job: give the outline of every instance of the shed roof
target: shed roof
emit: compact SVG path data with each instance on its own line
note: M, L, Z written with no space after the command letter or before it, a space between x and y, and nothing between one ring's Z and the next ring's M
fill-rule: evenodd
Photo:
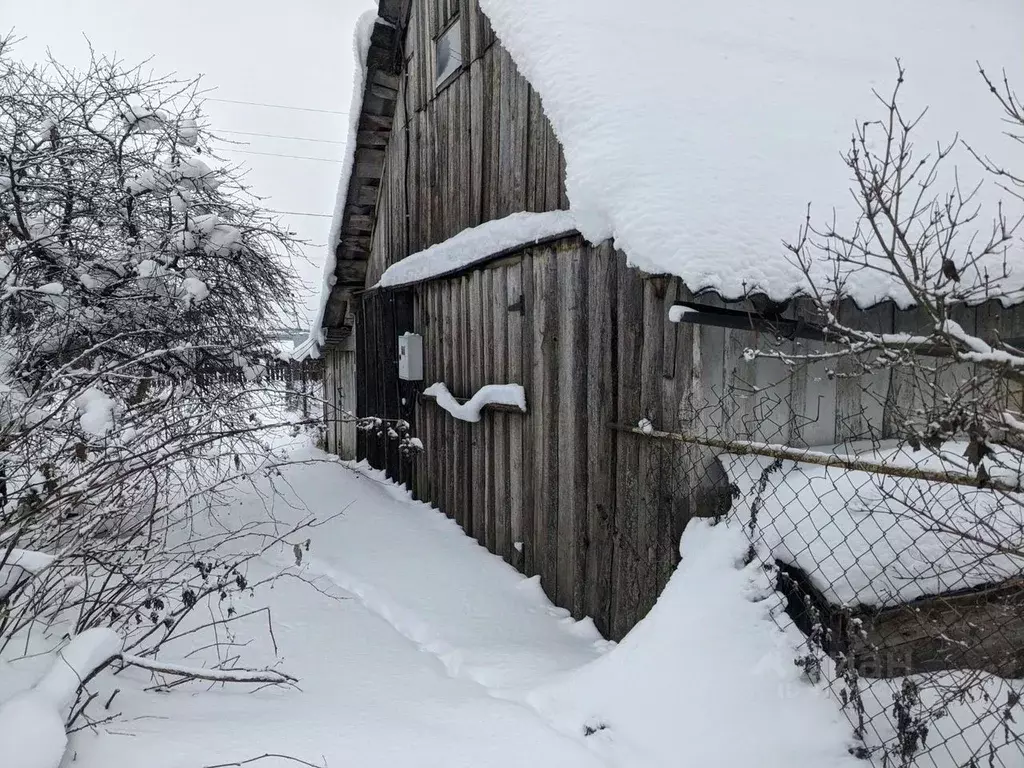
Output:
M916 133L919 154L957 136L1019 171L1024 168L1024 146L1007 139L1001 111L979 74L978 63L998 77L1004 69L1018 89L1024 89L1024 4L1017 0L725 0L558 0L479 0L499 38L538 93L566 153L568 197L583 236L595 242L612 236L634 265L648 272L678 274L692 290L714 289L728 299L761 292L776 300L790 297L802 286L802 275L790 261L782 241L794 241L812 203L812 220L852 225L857 209L850 191L850 174L841 157L858 122L884 116L873 89L889 95L896 81L898 56L907 72L902 95L909 114L929 108ZM862 307L890 298L905 306L910 298L876 271L852 276L845 292ZM953 155L964 189L983 176L979 165L962 146ZM989 181L977 201L986 207L978 224L988 231L997 200L1011 197ZM1003 288L1024 289L1024 249L1019 239L1015 247L1015 275ZM948 192L953 179L946 178L936 188Z
M565 151L569 203L581 234L594 243L611 237L633 265L648 272L676 274L694 291L715 290L727 300L760 293L780 301L801 292L806 282L782 243L794 240L811 204L813 218L852 227L857 211L849 172L841 157L858 122L879 118L881 107L874 91L890 92L900 59L907 72L903 101L911 113L928 108L916 132L919 153L959 137L1013 168L1024 168L1024 145L1007 138L1000 112L977 71L979 63L992 72L1006 71L1012 82L1024 84L1024 4L1017 0L723 0L712 3L672 0L479 0L500 40L539 95ZM353 200L352 156L347 163L331 233L321 313L310 336L339 323L344 287L337 272L356 265L368 250L370 201ZM844 291L863 308L888 299L904 307L912 302L904 290L877 271L864 270L848 278ZM386 60L388 41L370 43L368 31L386 32L388 20L357 33L357 51L365 60L364 70L389 71L370 54ZM1012 302L1024 298L1024 249L1018 239L1007 258L1012 274L999 288ZM986 211L978 226L987 227L1000 199L1019 214L1024 205L989 180L975 200ZM966 190L984 176L978 163L960 145L951 159ZM381 0L380 16L401 21L410 0ZM350 154L378 148L350 142ZM363 271L351 267L344 278L358 280ZM823 276L831 274L832 265L822 264ZM938 185L948 190L951 176Z

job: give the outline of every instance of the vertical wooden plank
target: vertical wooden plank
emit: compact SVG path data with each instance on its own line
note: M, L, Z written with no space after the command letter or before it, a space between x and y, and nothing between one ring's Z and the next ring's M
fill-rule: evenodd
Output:
M513 169L515 162L513 142L514 122L516 118L514 111L514 80L513 65L510 54L502 46L499 50L499 93L500 115L498 135L499 155L499 203L497 213L498 217L507 215L515 210L514 204Z
M640 535L637 524L639 503L640 437L620 432L616 437L616 506L614 514L615 547L613 562L613 594L610 625L612 639L621 639L640 617L638 608L643 602L640 572L647 554L638 550ZM636 425L642 416L640 383L644 297L643 283L637 270L625 266L625 259L620 253L617 257L617 347L618 353L617 422L628 425Z
M462 320L463 305L461 300L462 288L462 277L445 281L447 287L448 309L451 316L451 335L448 341L451 365L449 388L457 396L465 396L468 385L462 354L464 324ZM452 418L452 458L450 462L452 481L451 515L461 527L465 525L465 512L468 505L464 493L466 487L464 481L466 471L465 456L467 435L466 422Z
M719 459L720 450L691 444L675 444L670 455L671 464L666 474L673 493L670 525L671 531L666 545L669 550L662 554L661 589L667 583L679 562L679 543L686 526L693 517L723 514L727 509L720 491L728 489L729 480ZM702 357L704 345L701 334L706 329L696 325L681 323L675 327L674 400L664 403L666 410L673 409L678 431L692 433L700 431L698 406L703 403L702 381L706 370ZM694 301L693 295L680 280L675 280L675 301ZM719 361L711 369L722 372L723 367Z
M447 177L446 181L445 198L442 207L445 212L445 223L443 239L448 239L464 228L461 204L463 197L460 187L461 176L459 165L461 158L461 141L459 118L460 105L459 101L461 92L458 80L447 88L447 99L448 105L444 139L445 147Z
M485 70L483 61L478 58L473 60L470 66L470 104L469 108L470 126L470 164L471 188L470 225L474 226L482 222L483 200L483 190L485 178L484 154L484 128L485 124L484 107ZM476 7L476 0L471 0L472 7Z
M400 466L397 441L391 438L394 421L400 418L399 391L399 384L397 366L397 328L396 297L394 291L378 292L383 308L383 344L381 345L384 388L383 392L384 406L384 414L388 420L382 439L386 474L393 482L400 483Z
M875 437L880 438L884 421L884 406L889 386L889 376L878 374L864 375L861 360L858 356L844 355L839 358L836 364L836 404L835 439L837 443ZM893 320L891 305L884 304L865 310L859 310L851 300L845 298L840 305L839 314L840 321L869 331L880 332L891 332Z
M454 373L454 350L457 345L454 340L455 324L455 307L453 303L453 280L439 282L442 307L443 327L443 344L442 379L450 388ZM444 419L444 427L446 447L445 454L444 498L446 516L455 518L456 498L457 451L455 419L445 412ZM456 390L455 395L461 394Z
M860 366L856 357L843 355L836 362L836 402L835 441L839 443L858 439L863 432L863 415L861 398L862 380L857 374ZM841 322L848 323L860 320L856 306L851 299L844 299L840 305L838 315Z
M427 385L444 380L440 364L441 351L443 347L443 321L440 313L439 288L438 283L429 283L425 287L428 296L430 319L431 341L425 346L426 358L425 363L430 371L426 379ZM442 509L444 482L444 456L445 450L444 427L445 415L434 403L430 403L431 416L432 446L430 452L430 470L432 490L431 501L437 509Z
M354 302L355 313L356 353L356 362L357 372L356 381L355 414L359 416L366 415L366 388L369 374L366 347L365 329L367 322L363 300L356 298ZM367 456L366 436L364 430L359 429L356 434L356 460L365 460Z
M471 99L471 73L467 72L461 76L458 84L461 108L458 117L459 126L458 133L459 151L458 170L461 216L461 229L471 227L478 223L475 199L473 192L474 168L472 160Z
M396 377L398 401L396 405L397 417L412 425L415 417L414 386L411 382L398 379L397 374L398 361L397 338L409 332L414 332L416 327L414 316L414 295L412 290L406 289L395 292L396 304L396 343L394 361ZM413 470L415 466L412 455L402 451L400 442L396 440L395 447L399 462L401 481L411 492L414 486Z
M523 445L525 416L512 415L508 419L509 452L508 457L509 520L511 547L510 562L519 570L524 570L524 497L523 493L524 459ZM522 262L508 266L505 302L507 321L507 382L526 386L523 376L523 315ZM528 411L531 404L527 401Z
M510 61L512 72L512 114L510 130L513 160L511 182L513 193L511 202L513 211L527 210L527 187L529 183L527 169L528 156L530 89L526 80L520 73L514 62Z
M639 503L636 511L634 548L638 559L636 573L638 602L635 606L637 621L653 607L657 594L659 524L668 515L663 513L663 500L667 490L664 475L664 443L643 438L640 442L639 461ZM643 280L643 335L640 372L640 400L641 414L656 423L663 413L661 380L664 363L664 331L667 320L667 310L664 305L666 278L658 277Z
M512 559L511 521L509 501L509 442L508 421L519 417L495 411L489 420L492 430L495 530L495 547L494 552L510 563ZM492 382L498 384L508 383L507 346L507 336L508 314L506 302L507 288L506 267L497 267L489 270L491 274L491 295L488 305L492 307L491 344L493 351L491 375Z
M534 404L539 412L534 422L536 426L533 461L536 502L535 508L535 564L545 590L551 599L557 599L558 531L558 480L559 470L557 416L558 379L557 375L558 333L558 267L555 250L550 247L535 250L534 263L534 302L533 375Z
M553 186L549 186L549 192L554 193L554 198L549 195L548 204L551 209L569 209L569 204L566 185L566 161L563 148L552 130L549 141L554 143L554 151L549 145L548 156L550 161L557 156L557 175L553 181Z
M786 439L787 444L796 447L805 447L809 445L805 439L805 427L808 402L809 365L805 363L796 363L790 367L788 400L790 405L790 422ZM813 307L805 300L797 299L792 302L785 315L787 319L812 321L814 317ZM807 344L804 340L794 339L783 343L782 352L795 356L806 353Z
M572 248L562 245L558 257L558 286L557 425L559 467L558 482L558 602L580 619L584 614L584 585L586 570L587 517L586 513L587 369L587 303L586 298L587 266L579 247Z
M393 246L392 263L410 254L408 238L408 218L409 214L408 201L407 174L408 162L407 119L404 106L403 94L400 94L392 136L389 146L389 152L394 147L394 162L390 163L393 207L392 219L395 232L395 239Z
M433 226L431 244L440 242L448 238L453 217L451 213L453 197L451 193L449 155L453 148L449 140L450 130L450 107L453 91L449 86L436 95L431 107L434 114L435 146L437 166L438 187L434 196L432 216Z
M473 480L471 500L471 524L466 530L482 544L486 543L486 495L485 491L487 450L481 422L471 425ZM471 343L471 389L475 392L485 383L484 366L484 351L487 345L488 336L484 331L484 306L483 279L480 271L475 271L470 277L470 320L473 332Z
M460 325L460 340L462 367L461 381L465 392L476 392L473 383L473 339L476 329L472 324L470 276L466 275L458 280L458 321ZM469 536L472 529L473 483L478 473L474 466L474 425L462 422L463 435L460 459L462 469L459 476L461 486L460 493L462 500L462 527Z
M607 241L591 251L587 279L587 336L586 449L587 471L586 494L586 527L587 533L585 610L605 637L609 635L612 588L613 532L615 500L615 433L607 427L616 418L615 405L616 367L613 333L617 291L617 274L614 250Z
M463 18L464 22L463 33L468 39L468 53L470 60L475 62L482 53L480 34L479 17L482 13L479 7L478 0L463 0L463 5L464 13Z
M480 43L483 48L487 48L493 46L496 40L496 36L490 23L489 18L486 14L480 13L478 17L480 24Z
M377 350L377 338L380 321L377 312L376 296L372 293L364 296L362 300L366 321L365 326L366 360L366 403L367 411L365 415L372 417L380 417L381 413L378 407L378 394L380 390L379 373L379 360ZM367 462L375 468L380 468L378 449L379 440L376 429L370 429L365 432Z
M484 446L484 500L485 518L484 543L489 551L496 552L496 518L497 512L495 504L496 495L494 411L485 411L477 425L480 429L482 442ZM479 332L485 340L483 351L483 379L485 384L494 383L495 352L493 335L494 313L493 269L481 271L483 306L482 322Z
M722 397L723 431L728 438L739 439L752 439L757 426L755 415L756 395L756 364L745 357L745 350L757 346L757 337L752 331L732 329L725 332L725 348Z
M790 398L792 373L789 367L780 360L769 358L761 358L755 362L755 384L757 391L754 397L754 423L753 438L762 442L777 443L784 443L789 437L793 420L792 404ZM776 347L775 341L760 333L756 338L761 348L772 349Z
M501 127L507 116L501 97L502 67L503 60L508 55L501 46L496 46L488 52L485 63L489 71L489 79L488 100L485 105L485 121L489 122L489 130L485 138L485 150L488 154L488 171L487 186L485 190L485 201L487 205L484 215L487 220L499 218L503 215L502 199L503 187L500 165Z
M412 486L412 495L415 500L424 500L424 488L425 478L423 454L413 453ZM413 409L413 417L411 421L411 434L419 439L426 446L423 412L429 407L425 404L416 402L414 392L411 404ZM425 339L422 303L422 296L420 288L416 286L413 290L412 304L413 332Z
M535 519L539 498L534 459L542 432L539 425L537 407L540 396L534 371L534 350L536 303L534 288L534 248L524 256L521 266L522 292L522 383L526 392L528 412L524 420L523 435L523 481L522 564L523 572L531 576L538 573L535 550L536 532Z
M527 113L526 178L526 211L543 211L545 202L544 185L544 158L546 147L546 139L542 131L544 118L541 107L539 94L527 84L528 94Z
M690 515L689 471L705 474L704 465L696 460L698 452L687 455L688 446L663 440L658 447L657 459L660 463L661 487L654 490L657 496L657 520L655 530L654 578L656 595L661 593L674 572L679 560L679 540L684 526ZM688 329L679 324L668 321L669 309L677 299L684 300L689 297L680 279L666 279L661 299L662 367L659 398L660 410L655 421L670 431L679 431L688 427L688 415L680 405L690 381L690 371L687 363L691 351L683 344Z
M434 72L432 38L428 16L428 7L430 0L411 0L414 4L414 12L416 16L416 33L418 58L417 97L417 111L421 110L427 105L428 95L433 88Z

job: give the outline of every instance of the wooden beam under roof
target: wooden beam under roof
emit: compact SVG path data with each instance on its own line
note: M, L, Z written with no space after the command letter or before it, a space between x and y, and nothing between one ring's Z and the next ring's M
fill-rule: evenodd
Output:
M366 58L366 72L361 110L358 119L351 173L345 197L338 243L335 252L334 280L324 313L323 326L329 331L344 328L350 317L348 306L352 293L363 288L384 164L385 152L393 123L403 61L401 54L401 30L408 12L409 0L381 0L378 19L374 26Z

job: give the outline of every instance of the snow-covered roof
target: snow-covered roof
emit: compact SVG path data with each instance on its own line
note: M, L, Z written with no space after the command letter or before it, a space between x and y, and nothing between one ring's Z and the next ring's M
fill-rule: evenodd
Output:
M850 193L850 175L841 158L858 121L879 119L883 113L872 89L888 95L895 84L899 56L907 77L902 93L908 114L929 107L916 133L919 153L958 136L1014 167L1024 167L1024 149L1002 135L1001 113L978 73L978 62L998 77L1004 68L1017 88L1024 87L1024 4L1017 0L725 0L683 3L671 0L479 0L499 38L538 93L566 154L568 196L582 234L593 243L612 236L634 265L646 271L676 273L694 290L715 289L729 299L756 292L783 300L802 284L781 243L795 240L810 203L817 222L852 222L857 209ZM879 273L863 271L847 284L846 291L862 307L890 297L905 306L909 298ZM982 172L963 147L954 155L965 190ZM987 205L988 227L1001 189L989 182L978 201ZM1024 287L1024 257L1017 243L1018 267L1009 290Z
M384 272L375 287L394 287L435 278L464 269L510 249L517 248L576 231L575 217L568 211L549 211L545 212L518 212L462 231L450 238L395 263Z

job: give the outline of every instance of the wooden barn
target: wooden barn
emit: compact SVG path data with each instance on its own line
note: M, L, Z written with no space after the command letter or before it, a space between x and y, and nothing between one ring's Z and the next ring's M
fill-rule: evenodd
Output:
M748 361L743 350L758 343L757 321L767 308L797 319L793 265L785 265L781 238L798 230L809 199L837 205L849 192L840 156L856 119L873 108L870 86L887 83L907 25L879 31L878 48L842 80L863 91L840 111L786 127L787 98L797 104L832 83L833 71L799 77L796 93L759 95L764 86L751 73L779 67L777 51L739 43L708 68L744 84L717 117L732 136L696 132L670 110L689 109L699 120L724 84L696 77L694 68L717 48L705 38L680 41L688 32L655 12L666 0L633 3L566 1L561 11L540 0L379 0L378 18L361 30L357 50L363 75L338 207L321 334L325 367L329 448L342 455L366 460L457 521L471 537L541 583L552 600L617 640L647 613L676 567L680 534L690 517L721 514L730 504L730 484L713 445L650 438L649 431L809 446L893 436L896 412L914 402L910 385L894 374L837 377L811 366L792 374L780 361ZM923 318L879 295L841 305L847 321L876 330L915 330ZM424 389L440 382L463 404L487 385L520 385L526 404L484 402L478 422L456 417ZM970 328L1024 329L1024 315L990 303L965 309L961 321ZM399 377L400 353L416 357L422 343L422 376ZM694 302L703 322L670 322L670 308ZM383 419L382 427L355 432L345 412ZM946 87L948 68L964 62L944 59L927 78ZM801 36L823 20L813 8L794 28ZM954 104L986 105L984 88ZM716 165L715 156L735 151L737 168ZM775 115L783 125L748 124L760 115ZM607 121L601 109L588 116L587 105L611 103ZM663 65L669 49L681 57L670 72ZM423 451L410 450L402 421ZM707 153L679 149L701 141ZM678 81L692 76L700 83L684 89Z

